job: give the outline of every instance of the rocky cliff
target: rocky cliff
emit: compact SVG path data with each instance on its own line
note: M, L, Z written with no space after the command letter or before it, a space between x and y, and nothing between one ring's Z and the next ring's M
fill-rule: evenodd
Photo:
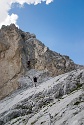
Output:
M16 27L14 24L9 25L11 26L2 26L2 28L0 30L0 99L4 97L20 87L20 83L18 81L19 78L21 77L22 73L27 74L25 73L31 69L42 70L47 70L45 71L51 72L50 76L54 76L68 72L73 70L77 68L75 67L77 66L68 56L64 56L52 51L41 42L38 40L34 34L30 34L29 32L24 32Z
M11 26L10 26L5 27L4 25L0 31L0 99L4 97L9 94L11 93L9 92L11 92L18 88L19 85L17 81L19 74L21 71L21 59L20 46L19 44L21 40L21 37L19 33L17 28L13 25Z
M75 69L76 69L76 64L67 56L60 55L59 53L51 51L50 49L49 51L49 48L45 46L42 42L35 38L35 36L32 37L34 38L29 38L27 37L28 33L26 34L23 32L22 34L24 42L23 43L24 47L23 45L23 49L22 52L24 56L22 57L24 57L23 60L24 60L23 63L23 65L25 61L26 62L28 60L30 60L30 66L31 70L32 68L40 70L47 70L51 72L52 72L52 76L54 76L65 73L66 72L71 71ZM27 67L27 65L24 66Z

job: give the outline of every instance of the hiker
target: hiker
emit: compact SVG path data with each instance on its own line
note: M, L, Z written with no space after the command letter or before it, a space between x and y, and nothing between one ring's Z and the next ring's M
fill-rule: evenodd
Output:
M38 77L33 77L33 81L36 88L37 78Z

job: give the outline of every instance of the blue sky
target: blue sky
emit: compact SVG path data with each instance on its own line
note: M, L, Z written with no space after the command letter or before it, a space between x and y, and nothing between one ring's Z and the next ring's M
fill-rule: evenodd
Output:
M75 63L84 65L84 60L83 56L84 52L84 0L54 0L53 2L47 5L43 2L40 4L36 5L32 5L24 4L23 8L19 7L18 8L19 4L13 4L11 10L9 11L9 15L10 14L14 13L18 15L17 25L24 31L28 31L28 32L36 34L37 38L41 41L52 50L53 50L64 55L68 55Z

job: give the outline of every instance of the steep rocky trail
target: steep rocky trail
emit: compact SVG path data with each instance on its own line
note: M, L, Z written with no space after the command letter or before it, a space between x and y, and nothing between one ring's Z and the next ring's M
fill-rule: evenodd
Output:
M71 121L72 123L72 125L79 125L84 124L84 93L83 89L84 85L84 69L77 69L79 70L74 70L71 72L60 75L43 82L36 87L32 87L24 89L20 91L18 91L12 95L0 101L0 125L26 125L46 125L50 124L50 122L54 125L70 125ZM49 114L50 112L50 116Z
M40 124L47 125L72 125L70 124L75 125L81 125L81 124L83 125L84 123L84 100L83 96L84 96L83 92L80 88L80 90L74 92L68 95L64 96L61 98L57 100L57 99L52 102L46 106L32 117L28 120L27 125L33 125L31 124L38 125L42 125ZM51 114L51 118L50 116Z

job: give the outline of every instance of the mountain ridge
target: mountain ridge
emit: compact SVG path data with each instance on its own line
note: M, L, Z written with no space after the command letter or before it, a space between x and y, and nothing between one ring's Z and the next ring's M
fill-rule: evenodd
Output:
M19 29L13 24L9 25L11 26L2 26L2 28L0 30L0 67L1 65L0 70L1 74L0 75L0 88L1 86L0 93L0 99L4 97L20 87L20 85L18 82L18 80L22 74L23 74L27 73L25 72L31 69L41 70L45 70L51 72L51 76L54 76L62 74L73 70L77 68L77 66L68 56L64 56L56 52L51 51L48 47L45 46L42 42L38 40L34 34L30 34L29 32L25 32Z

